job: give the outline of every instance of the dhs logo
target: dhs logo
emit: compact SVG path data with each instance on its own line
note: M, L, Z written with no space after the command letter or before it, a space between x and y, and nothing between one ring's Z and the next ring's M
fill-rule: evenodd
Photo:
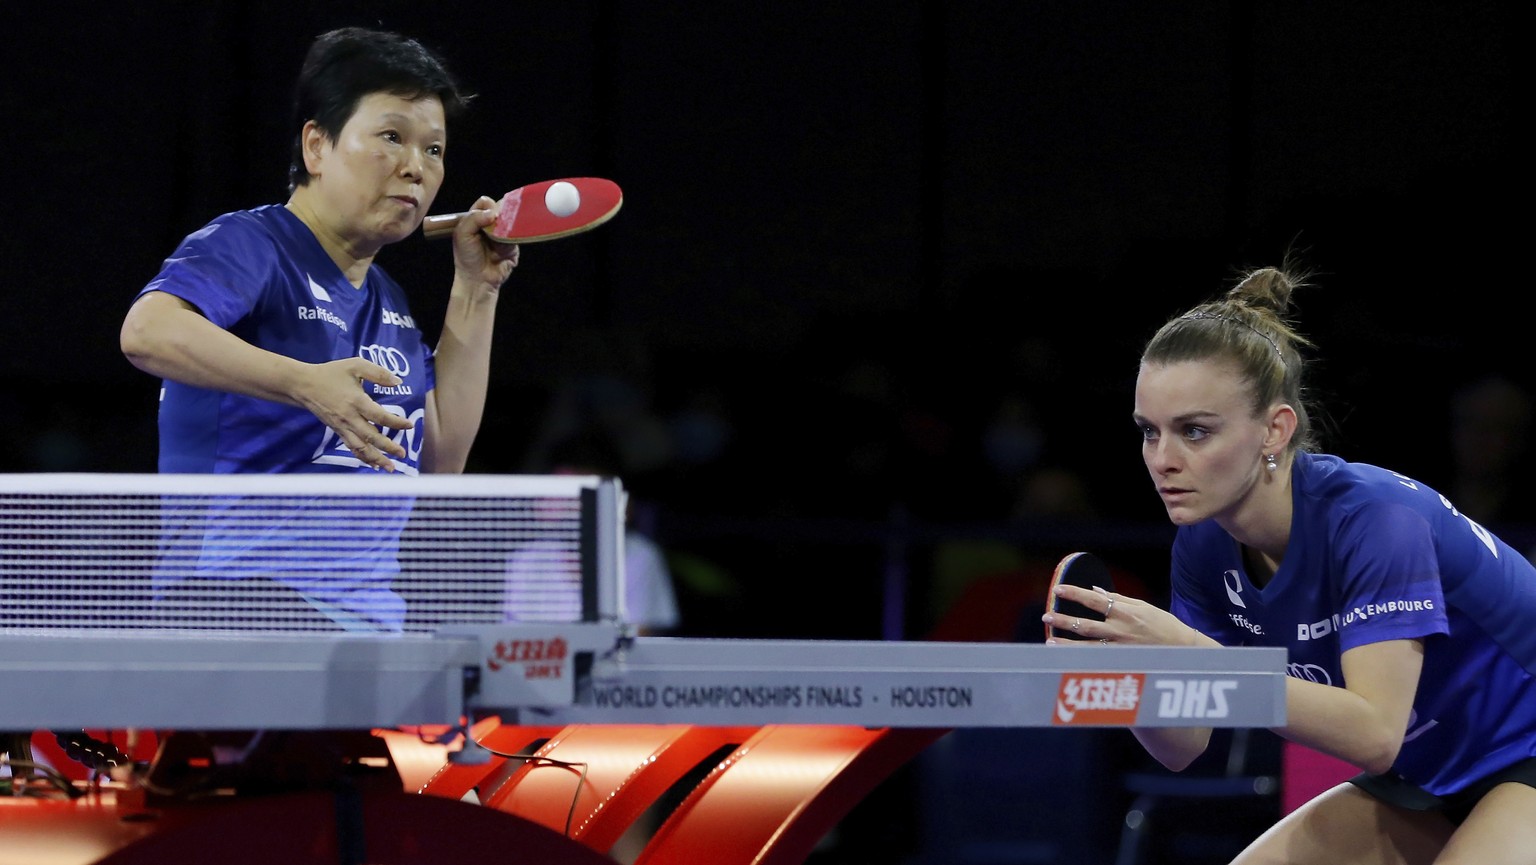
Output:
M498 641L485 663L492 672L500 671L504 666L522 665L523 675L527 679L563 678L566 664L569 654L569 646L565 638L555 637L548 639L518 639Z
M1153 683L1157 693L1157 717L1168 719L1182 719L1225 718L1229 716L1231 703L1228 696L1239 687L1235 680L1164 680Z

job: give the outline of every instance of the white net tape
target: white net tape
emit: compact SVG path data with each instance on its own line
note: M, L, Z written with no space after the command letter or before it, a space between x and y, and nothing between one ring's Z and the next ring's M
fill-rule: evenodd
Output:
M581 620L584 579L592 579L595 477L479 476L397 479L362 476L4 475L0 477L0 630L161 628L211 630L428 633L445 624Z

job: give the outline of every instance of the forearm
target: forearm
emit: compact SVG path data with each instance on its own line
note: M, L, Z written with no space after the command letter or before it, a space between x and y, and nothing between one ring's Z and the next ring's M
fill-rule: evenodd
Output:
M435 353L434 424L423 459L426 471L452 473L462 472L482 421L489 383L490 357L498 292L465 288L456 282L451 292L441 339Z
M1164 727L1160 728L1134 728L1132 732L1147 751L1161 764L1174 771L1181 771L1186 768L1207 749L1213 729L1206 727ZM1211 648L1220 648L1221 644L1195 629L1186 625L1180 635L1183 641L1166 644Z
M1404 731L1394 726L1364 697L1349 690L1286 677L1287 724L1274 731L1284 738L1345 761L1373 773L1387 772L1395 759ZM1175 771L1184 769L1207 748L1211 732L1209 728L1138 728L1132 732L1152 756L1165 766Z
M1287 724L1275 731L1284 738L1345 761L1368 772L1379 773L1387 771L1396 758L1407 727L1387 716L1363 696L1350 690L1287 677Z
M256 347L212 323L177 299L150 295L138 302L125 320L120 339L124 354L138 369L155 376L205 388L242 394L289 404L298 404L293 393L304 363Z

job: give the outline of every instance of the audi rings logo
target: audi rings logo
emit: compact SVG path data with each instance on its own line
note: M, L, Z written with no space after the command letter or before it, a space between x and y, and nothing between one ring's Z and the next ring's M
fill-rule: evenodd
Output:
M1304 681L1328 685L1333 685L1329 672L1320 666L1313 664L1288 663L1287 668L1287 675Z
M403 379L409 374L411 369L408 357L398 348L376 344L360 347L358 354L360 358L374 363Z

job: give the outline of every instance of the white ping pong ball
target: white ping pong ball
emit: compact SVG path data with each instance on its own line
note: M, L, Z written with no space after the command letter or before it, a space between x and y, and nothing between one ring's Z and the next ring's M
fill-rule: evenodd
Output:
M546 208L557 217L565 217L570 215L578 209L580 204L580 196L576 186L566 181L559 181L550 185L546 192L545 199Z

